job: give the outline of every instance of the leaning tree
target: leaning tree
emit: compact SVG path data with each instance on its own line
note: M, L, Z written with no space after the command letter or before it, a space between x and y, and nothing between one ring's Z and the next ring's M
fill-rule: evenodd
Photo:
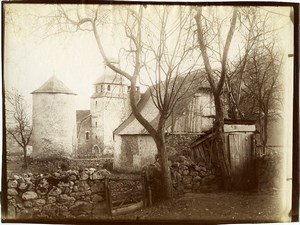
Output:
M172 185L168 161L168 156L165 143L166 123L177 103L185 98L191 89L192 85L200 84L199 80L195 82L198 73L192 73L197 67L200 55L195 53L194 38L192 28L191 8L183 6L173 7L154 5L86 5L74 6L58 5L53 15L41 18L48 27L50 33L75 32L90 32L93 36L99 52L99 59L103 58L105 64L111 69L128 80L130 83L130 103L133 115L143 126L155 141L158 152L159 160L161 167L161 176L163 187L164 197L168 199L172 197ZM157 124L154 124L141 113L137 106L136 93L137 81L142 81L148 85L152 100L157 109L159 117ZM119 65L115 64L109 59L118 57ZM107 43L107 37L115 37L114 42ZM110 55L111 49L115 49L116 55ZM113 34L108 31L113 29Z

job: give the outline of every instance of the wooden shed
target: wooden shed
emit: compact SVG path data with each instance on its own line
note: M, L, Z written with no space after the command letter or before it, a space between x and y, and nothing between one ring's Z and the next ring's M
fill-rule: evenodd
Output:
M231 170L232 178L231 190L247 190L252 189L256 187L256 167L255 158L256 154L255 143L256 130L255 125L253 121L234 121L226 120L224 125L225 139L225 144L226 148L225 151L228 156ZM215 133L212 130L201 136L191 143L191 158L197 162L201 161L208 165L217 165L216 162Z

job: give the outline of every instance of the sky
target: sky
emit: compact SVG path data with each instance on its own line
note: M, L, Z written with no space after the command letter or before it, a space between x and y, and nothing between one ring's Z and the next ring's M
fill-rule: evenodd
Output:
M64 82L68 87L78 94L76 98L77 109L89 109L89 98L93 91L93 84L98 77L103 73L104 66L102 57L98 51L94 37L90 32L85 32L67 33L48 36L44 35L46 27L36 23L36 16L49 15L54 5L39 5L33 4L29 5L19 4L11 4L6 8L5 44L4 73L5 89L10 90L14 88L24 95L30 109L31 107L31 97L30 93L38 88L50 77L54 75ZM274 22L281 26L289 22L289 14L290 10L287 6L282 8L276 7L269 7L265 9L284 15L282 16L274 14L275 18ZM107 36L104 42L108 52L118 48L118 43L117 39L118 33L117 31ZM231 47L234 51L235 47Z

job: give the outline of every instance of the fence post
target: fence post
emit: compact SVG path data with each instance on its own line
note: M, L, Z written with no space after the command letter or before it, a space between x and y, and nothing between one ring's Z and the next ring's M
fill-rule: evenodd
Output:
M149 176L148 171L148 167L146 170L146 182L147 186L146 184L147 190L146 188L147 192L148 202L148 206L152 206L152 194L151 189Z
M142 178L143 186L143 207L147 207L148 202L147 197L146 191L147 193L146 178L145 173L144 173Z
M111 217L112 214L112 206L111 193L110 186L108 180L108 178L105 178L104 182L105 186L105 191L106 201L107 205L108 213Z

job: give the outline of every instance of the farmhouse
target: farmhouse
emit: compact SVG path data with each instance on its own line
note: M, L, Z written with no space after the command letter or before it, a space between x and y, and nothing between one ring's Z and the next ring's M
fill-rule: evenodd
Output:
M200 72L187 74L187 77L179 94L182 98L178 100L177 105L168 119L166 125L166 132L172 135L177 134L185 135L200 134L210 129L213 125L214 109L213 97L208 84L205 79L204 73ZM114 139L115 143L114 148L114 169L119 170L133 171L140 170L143 166L154 162L157 149L154 141L147 131L145 129L135 118L132 113L114 132ZM143 95L138 104L138 108L142 115L150 122L152 126L157 127L159 118L159 112L151 97L151 86ZM183 77L179 77L176 82L181 83Z

